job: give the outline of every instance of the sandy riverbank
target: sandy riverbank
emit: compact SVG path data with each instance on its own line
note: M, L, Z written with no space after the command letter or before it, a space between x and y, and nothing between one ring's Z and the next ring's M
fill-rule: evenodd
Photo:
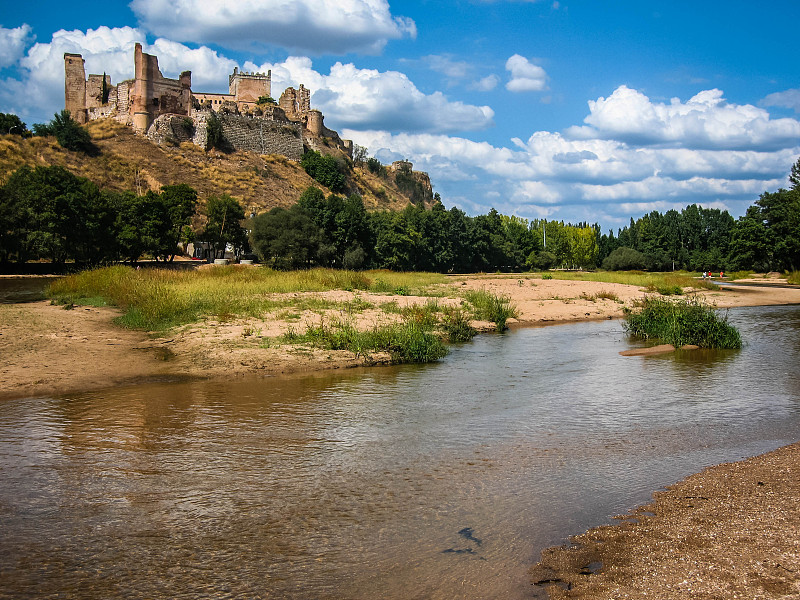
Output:
M339 311L282 310L258 319L234 319L223 321L207 321L176 329L165 336L152 337L143 332L125 330L114 325L111 320L120 313L114 309L76 306L71 311L43 302L0 305L0 398L94 389L147 378L173 376L204 377L234 376L251 373L270 375L348 367L388 361L388 356L355 357L348 351L328 351L277 345L269 341L291 329L302 332L307 324L339 318L353 319L358 327L366 328L400 318L379 308L384 303L395 302L401 307L428 302L424 297L382 295L365 292L330 291L321 293L291 294L299 301L313 297L340 302L358 301L371 307L344 315ZM481 289L509 297L519 312L517 324L535 325L622 317L624 306L629 306L644 293L638 286L592 282L549 280L509 275L480 275L454 279L452 286L460 290ZM800 303L800 288L740 287L699 292L719 307L770 305ZM461 301L451 293L451 297L437 299L440 303L456 305ZM479 328L492 329L493 324L475 323Z

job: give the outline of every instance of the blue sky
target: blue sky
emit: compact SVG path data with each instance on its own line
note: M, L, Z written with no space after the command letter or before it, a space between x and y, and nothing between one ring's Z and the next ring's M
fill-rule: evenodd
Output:
M130 2L0 2L0 112L16 112L29 124L45 121L63 107L63 52L83 53L89 72L109 73L115 83L133 75L132 47L138 41L157 56L165 77L192 70L194 91L225 91L231 69L272 71L274 97L286 86L304 84L312 90L312 105L324 111L326 124L385 162L405 157L430 175L447 208L456 205L472 215L495 209L522 217L598 222L606 229L617 228L652 210L664 211L693 203L725 209L737 217L764 192L786 187L788 170L800 155L800 73L796 58L796 23L800 21L800 2L700 2L464 0L393 2L382 0L240 0L231 3L206 0L134 0Z

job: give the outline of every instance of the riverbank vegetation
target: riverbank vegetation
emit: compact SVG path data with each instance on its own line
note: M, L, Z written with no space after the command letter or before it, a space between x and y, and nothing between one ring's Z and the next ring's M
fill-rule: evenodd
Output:
M286 296L294 293L339 290L422 295L441 294L441 290L434 290L432 286L446 282L446 276L427 273L359 272L329 269L314 269L290 272L283 272L265 268L249 268L234 266L189 271L158 269L134 269L123 265L80 272L55 282L48 293L58 303L100 302L127 310L120 323L129 327L159 331L174 326L193 322L204 317L260 316L274 309L288 307L305 301Z
M469 319L493 321L497 331L506 330L506 321L517 313L508 298L495 296L485 291L459 293L443 275L432 273L399 273L388 271L359 272L321 268L288 272L259 267L229 266L187 271L114 266L81 272L56 281L48 290L52 301L70 307L81 304L118 306L125 312L116 321L124 327L163 333L173 328L210 319L225 321L240 318L263 318L271 312L292 316L308 310L322 315L321 322L310 325L302 333L290 328L285 334L266 343L306 344L316 348L352 350L358 357L374 352L388 352L394 362L426 362L440 358L447 349L441 341L460 342L469 340L477 333ZM390 316L388 322L360 331L355 327L353 317L370 308ZM361 297L360 292L385 295L428 297L427 303L400 306L396 300L377 304ZM346 300L334 300L303 292L325 292L334 290L353 292ZM336 318L326 320L325 315L336 310ZM440 302L447 295L451 302Z
M642 339L659 339L678 348L685 345L695 345L703 348L736 349L741 347L741 338L737 329L728 323L726 317L720 317L714 309L702 300L695 297L676 301L654 297L646 297L638 303L638 310L628 311L624 326L627 333L634 337Z

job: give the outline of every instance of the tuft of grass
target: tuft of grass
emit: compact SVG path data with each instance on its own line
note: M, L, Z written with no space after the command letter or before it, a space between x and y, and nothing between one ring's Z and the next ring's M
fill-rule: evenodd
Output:
M727 317L720 318L714 309L698 298L692 298L676 301L652 297L646 297L638 303L639 311L628 311L624 328L629 335L642 339L659 339L678 347L691 344L706 348L732 349L741 348L742 341L738 330L727 322Z
M408 322L378 327L365 331L358 331L353 324L345 321L336 321L328 325L324 323L314 326L308 326L304 334L299 334L291 330L281 337L280 341L286 343L307 343L314 347L330 350L346 350L354 352L356 356L369 357L371 352L388 352L393 363L425 363L435 361L447 355L447 348L440 339L415 322Z
M498 296L484 290L466 291L465 298L473 307L475 318L482 320L494 322L498 333L507 330L507 320L510 318L515 318L518 314L515 307L511 304L509 296Z
M619 303L619 297L615 293L603 290L601 291L595 294L588 294L585 292L581 292L580 298L586 300L593 302L597 301L599 299L603 299L612 300Z
M787 275L787 283L791 284L800 285L800 271L793 271Z

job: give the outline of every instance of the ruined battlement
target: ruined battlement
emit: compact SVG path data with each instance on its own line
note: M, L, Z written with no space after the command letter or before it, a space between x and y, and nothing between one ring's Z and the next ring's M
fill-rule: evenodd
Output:
M310 107L310 91L301 84L298 89L290 87L283 92L277 105L263 101L271 96L271 70L264 73L240 72L237 66L229 77L229 94L193 92L191 88L191 71L183 71L177 80L164 77L159 68L157 57L143 52L141 44L136 43L134 53L134 78L113 85L110 77L104 74L86 76L83 57L79 54L65 53L65 107L78 123L100 118L113 118L128 125L158 143L191 141L205 147L205 128L210 115L215 113L222 123L224 135L234 149L249 150L263 154L278 153L299 161L305 148L317 149L334 147L352 156L352 141L339 139L338 133L325 127L323 113Z

